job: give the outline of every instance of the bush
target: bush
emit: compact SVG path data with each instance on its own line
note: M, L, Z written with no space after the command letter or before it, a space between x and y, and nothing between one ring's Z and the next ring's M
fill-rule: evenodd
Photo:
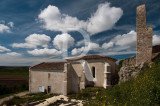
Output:
M120 60L118 66L118 67L119 72L122 66L123 60Z

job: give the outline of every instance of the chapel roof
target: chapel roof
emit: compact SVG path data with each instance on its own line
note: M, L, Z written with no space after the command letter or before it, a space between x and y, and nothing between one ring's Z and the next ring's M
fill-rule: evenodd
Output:
M67 62L45 62L41 63L37 65L31 67L30 69L40 69L53 70L64 70L64 64Z
M81 60L85 60L98 59L105 59L106 61L106 59L116 62L117 60L113 58L105 56L99 55L88 55L80 57L76 57L65 59L68 61Z

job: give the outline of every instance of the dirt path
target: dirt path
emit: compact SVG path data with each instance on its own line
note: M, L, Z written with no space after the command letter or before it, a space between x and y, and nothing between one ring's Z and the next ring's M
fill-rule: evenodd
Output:
M72 105L77 106L83 106L83 105L86 101L81 100L71 99L66 96L62 95L58 95L60 96L56 96L46 99L44 99L46 100L34 106L74 106Z
M19 94L14 94L10 96L0 99L0 104L1 106L3 102L4 104L4 102L9 100L13 98L15 96L19 96L20 97L25 95L29 93L28 91L24 91L26 92L17 93Z

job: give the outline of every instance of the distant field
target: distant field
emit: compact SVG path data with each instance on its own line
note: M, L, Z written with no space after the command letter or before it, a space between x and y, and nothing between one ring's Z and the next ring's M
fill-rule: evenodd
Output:
M0 97L7 94L7 95L13 93L23 91L28 89L29 75L29 67L6 67L0 66L0 92L1 90L0 94Z
M25 78L27 81L29 78L29 67L6 67L0 66L0 78L4 76L5 75L12 75L9 77L19 76L17 77Z
M0 85L6 85L8 87L13 87L17 85L23 84L25 84L23 83L28 84L28 79L25 78L21 76L17 75L0 75Z

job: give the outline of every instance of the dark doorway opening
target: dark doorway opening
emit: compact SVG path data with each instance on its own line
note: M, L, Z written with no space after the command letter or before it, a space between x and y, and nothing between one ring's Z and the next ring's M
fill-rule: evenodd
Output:
M94 79L95 77L95 67L92 67L92 75Z
M51 93L51 86L48 86L48 93Z

